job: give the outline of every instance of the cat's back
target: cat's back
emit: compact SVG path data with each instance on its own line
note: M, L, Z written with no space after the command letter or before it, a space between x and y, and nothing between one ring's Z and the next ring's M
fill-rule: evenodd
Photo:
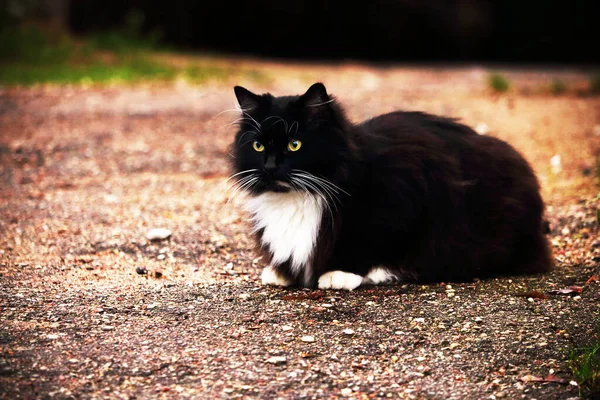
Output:
M493 137L479 134L470 127L459 122L458 119L439 116L421 112L396 111L373 118L360 125L357 137L366 159L385 161L380 159L390 155L393 160L398 160L398 156L423 159L437 158L441 163L483 163L497 161L511 161L521 164L525 162L523 158L511 145L500 139Z
M433 135L441 138L450 140L456 138L473 137L479 135L471 128L458 122L458 119L439 116L422 112L412 111L395 111L368 120L361 124L361 128L371 137L389 141L406 139L407 136L422 134Z
M493 137L479 134L466 125L460 123L455 119L432 115L426 113L397 111L371 119L361 125L361 147L364 160L368 166L368 173L365 180L386 190L390 188L387 182L399 182L412 190L454 196L448 193L453 192L468 196L479 193L485 201L495 198L502 198L514 191L537 192L538 184L534 173L527 161L516 149L503 140Z

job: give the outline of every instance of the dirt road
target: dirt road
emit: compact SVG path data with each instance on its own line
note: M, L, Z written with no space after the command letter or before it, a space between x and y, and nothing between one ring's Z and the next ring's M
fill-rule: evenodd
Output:
M261 64L274 77L269 83L229 82L196 87L184 83L127 87L1 89L0 99L0 398L264 398L567 399L579 396L568 363L570 349L585 344L598 333L599 283L585 282L600 271L600 237L596 219L600 149L600 97L552 96L542 89L555 74L515 70L506 73L516 89L501 96L488 93L485 68L379 68L347 64L337 66ZM485 134L501 137L516 146L533 165L542 182L557 269L545 276L498 279L467 284L401 285L344 292L272 289L260 286L258 276L263 265L252 250L245 218L236 200L229 201L225 181L235 113L222 111L233 108L233 83L280 95L301 92L318 79L343 103L354 121L396 109L422 110L461 118ZM586 77L575 71L557 72L569 85L579 86ZM149 241L145 235L156 227L172 231L169 240ZM573 285L583 288L571 294L543 294Z

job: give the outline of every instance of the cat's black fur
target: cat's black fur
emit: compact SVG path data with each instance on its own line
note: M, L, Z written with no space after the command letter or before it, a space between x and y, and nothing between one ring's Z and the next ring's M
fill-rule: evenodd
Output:
M252 195L273 191L292 190L275 184L274 180L285 181L291 169L301 169L332 182L348 194L339 191L331 213L325 210L314 250L310 277L303 277L285 262L276 267L279 273L303 286L315 286L320 275L331 270L341 270L365 276L374 265L384 265L404 279L426 282L439 281L463 281L500 275L539 273L549 271L552 265L549 247L543 233L543 205L536 176L527 162L513 147L497 138L481 135L453 119L416 112L395 112L379 116L357 125L351 123L336 100L328 95L324 86L317 82L302 96L274 97L270 94L256 95L240 87L234 89L244 113L233 146L235 173L256 167L261 175L260 181L249 189ZM303 142L301 151L291 153L284 148L290 137ZM252 149L252 140L259 140L267 145L267 153L258 153ZM268 262L270 252L263 247ZM259 245L262 231L256 233ZM273 169L265 171L266 162Z

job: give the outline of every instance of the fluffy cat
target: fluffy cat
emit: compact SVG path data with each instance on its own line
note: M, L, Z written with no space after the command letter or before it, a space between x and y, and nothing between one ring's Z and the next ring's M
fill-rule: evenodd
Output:
M270 93L258 95L236 85L234 89L242 113L233 145L233 178L237 186L249 195L245 207L252 217L257 246L269 265L262 272L262 282L269 285L314 287L352 290L362 284L380 284L403 280L426 282L466 281L498 275L526 274L550 271L552 265L550 251L543 230L543 204L535 174L524 158L510 145L496 138L481 135L452 119L416 112L392 112L356 125L348 120L336 99L328 94L323 84L315 83L301 96L274 97Z

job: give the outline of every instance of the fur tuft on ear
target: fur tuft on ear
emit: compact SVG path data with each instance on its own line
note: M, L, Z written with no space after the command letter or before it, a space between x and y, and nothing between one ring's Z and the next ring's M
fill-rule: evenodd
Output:
M240 86L235 86L234 91L238 102L242 110L242 111L246 112L251 111L255 109L260 105L261 97Z
M318 82L312 85L302 97L302 99L306 107L317 107L322 105L327 104L333 101L327 93L325 86L322 83Z

